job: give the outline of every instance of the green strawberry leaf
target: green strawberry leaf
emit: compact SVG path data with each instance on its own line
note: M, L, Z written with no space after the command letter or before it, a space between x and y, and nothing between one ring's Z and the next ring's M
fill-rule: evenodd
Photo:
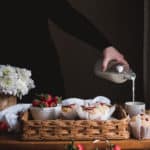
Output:
M58 103L61 103L62 101L62 97L60 96L61 97L57 96Z

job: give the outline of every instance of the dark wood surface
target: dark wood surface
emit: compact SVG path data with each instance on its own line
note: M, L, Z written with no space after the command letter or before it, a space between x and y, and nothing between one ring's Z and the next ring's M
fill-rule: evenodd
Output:
M69 141L21 141L20 138L14 135L13 136L7 135L1 135L0 138L0 149L3 150L20 150L18 149L25 150L65 150L65 146L69 143L71 142ZM123 150L150 150L150 140L140 140L130 139L128 140L111 140L111 143L120 145L122 149ZM94 149L98 146L100 150L105 149L106 146L105 141L99 141L98 143L94 144L93 141L75 141L75 144L80 143L84 144L85 150L96 150Z

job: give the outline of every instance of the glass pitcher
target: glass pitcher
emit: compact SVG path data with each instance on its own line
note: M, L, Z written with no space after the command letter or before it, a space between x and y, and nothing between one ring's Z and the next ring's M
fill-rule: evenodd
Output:
M102 71L101 67L102 65L102 61L100 60L98 60L94 67L94 71L97 76L110 81L116 83L120 84L126 82L128 80L135 80L136 76L136 75L132 70L131 68L125 65L121 64L116 61L112 61L108 64L107 69L106 71Z

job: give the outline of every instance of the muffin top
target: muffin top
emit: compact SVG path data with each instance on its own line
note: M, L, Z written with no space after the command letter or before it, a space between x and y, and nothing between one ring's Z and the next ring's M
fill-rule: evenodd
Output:
M150 115L144 113L140 113L142 114L139 114L135 116L134 115L131 119L131 123L132 122L140 121L142 126L145 127L150 127Z

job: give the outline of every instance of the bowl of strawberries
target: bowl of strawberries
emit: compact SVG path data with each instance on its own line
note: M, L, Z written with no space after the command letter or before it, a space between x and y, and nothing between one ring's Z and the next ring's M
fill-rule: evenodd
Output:
M58 111L60 107L60 105L58 104L61 100L61 97L57 96L53 96L50 94L39 94L41 95L37 95L37 96L32 102L32 106L30 107L30 111L33 119L36 120L47 120L56 119L56 114L58 117Z

